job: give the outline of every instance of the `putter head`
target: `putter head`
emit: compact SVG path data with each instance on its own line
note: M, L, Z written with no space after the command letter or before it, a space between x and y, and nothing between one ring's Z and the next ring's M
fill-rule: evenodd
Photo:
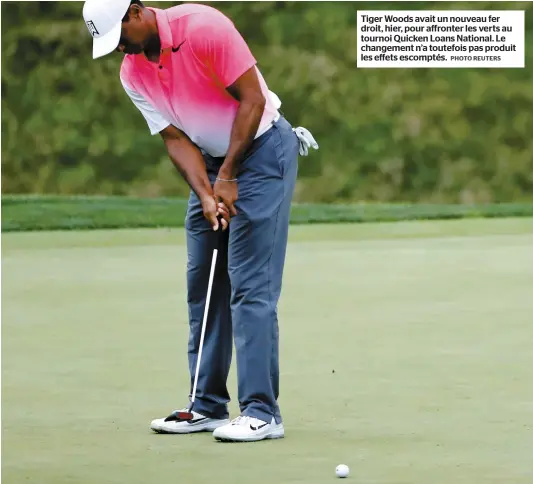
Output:
M188 421L193 420L194 417L191 409L186 409L188 410L182 410L176 411L171 414L167 417L165 418L165 422L170 421Z

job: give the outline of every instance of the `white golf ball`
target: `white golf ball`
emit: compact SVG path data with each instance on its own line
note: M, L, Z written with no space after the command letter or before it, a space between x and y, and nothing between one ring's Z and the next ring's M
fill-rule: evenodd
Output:
M336 467L336 473L337 477L342 478L344 478L348 476L349 472L349 468L347 465L341 464Z

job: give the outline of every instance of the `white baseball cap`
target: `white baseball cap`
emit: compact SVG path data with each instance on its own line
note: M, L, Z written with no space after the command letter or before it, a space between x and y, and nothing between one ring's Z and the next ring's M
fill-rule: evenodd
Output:
M88 29L93 37L93 59L107 55L116 49L119 44L121 35L122 20L129 8L130 4L130 0L86 0L83 9L83 16Z

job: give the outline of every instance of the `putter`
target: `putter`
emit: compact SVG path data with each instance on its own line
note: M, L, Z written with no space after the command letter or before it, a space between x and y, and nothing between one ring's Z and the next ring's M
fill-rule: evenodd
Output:
M219 226L215 247L213 251L210 273L207 293L200 339L199 350L196 366L195 375L192 393L191 400L186 410L174 412L165 419L165 421L189 421L193 420L193 409L195 401L198 379L201 360L206 327L213 282L215 267L218 254L221 245L223 234L221 222L221 218L219 216Z

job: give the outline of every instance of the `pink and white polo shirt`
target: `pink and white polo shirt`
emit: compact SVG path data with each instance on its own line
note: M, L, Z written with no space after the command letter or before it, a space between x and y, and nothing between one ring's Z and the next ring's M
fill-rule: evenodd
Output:
M173 125L188 135L192 142L212 156L219 157L225 156L229 145L231 131L239 104L225 89L246 71L255 65L263 93L267 101L256 137L264 133L279 116L278 108L281 104L278 97L268 89L266 82L257 67L255 59L246 43L229 18L212 7L196 4L183 4L165 10L150 8L155 14L161 43L160 63L149 62L144 54L126 55L121 66L120 77L125 90L144 117L153 136L168 126Z

